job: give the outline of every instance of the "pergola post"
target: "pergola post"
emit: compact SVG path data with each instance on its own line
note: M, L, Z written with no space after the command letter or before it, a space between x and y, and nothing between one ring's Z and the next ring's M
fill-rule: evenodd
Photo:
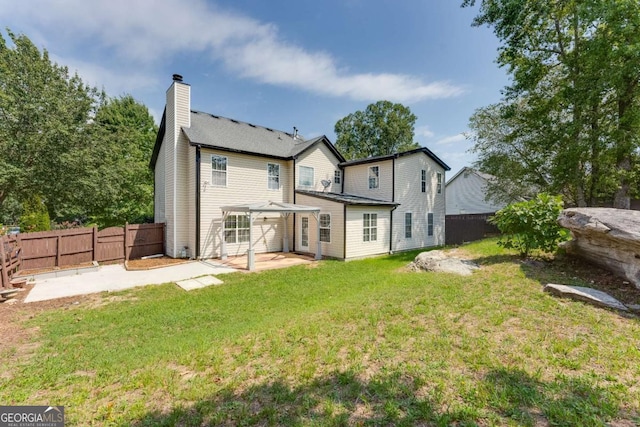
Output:
M317 231L317 247L315 256L315 260L321 260L322 258L322 248L320 238L320 230L319 211L313 213L314 218L316 219Z
M226 260L228 256L227 251L226 243L225 230L225 225L226 219L229 213L223 211L221 230L221 252L220 259L222 260Z
M247 270L251 271L255 271L255 252L253 248L252 227L253 229L253 213L249 210L249 247L247 251Z
M284 225L283 246L283 252L288 254L289 250L288 231L288 219L290 215L289 213L282 213L282 216L284 220Z

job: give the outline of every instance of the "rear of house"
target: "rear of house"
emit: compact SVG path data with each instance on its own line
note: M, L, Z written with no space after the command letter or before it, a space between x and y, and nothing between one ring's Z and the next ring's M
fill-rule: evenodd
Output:
M444 194L442 184L447 166L426 148L393 155L347 162L325 136L304 140L295 129L290 133L201 112L190 110L191 88L177 74L167 93L167 103L151 161L155 179L155 221L166 223L166 253L171 257L213 258L260 252L296 251L341 259L351 259L409 249L444 244Z

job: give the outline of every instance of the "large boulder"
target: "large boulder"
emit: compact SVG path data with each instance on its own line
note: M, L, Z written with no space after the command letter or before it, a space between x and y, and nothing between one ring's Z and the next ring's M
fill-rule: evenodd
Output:
M413 262L409 264L408 268L413 271L427 271L452 273L466 276L471 275L473 271L479 268L476 264L470 261L456 258L441 250L434 250L432 251L422 252L416 256Z
M623 277L640 289L640 211L625 210L609 208L570 208L563 211L558 220L560 225L570 230L573 238L566 246L567 252L577 255L593 263L601 266Z

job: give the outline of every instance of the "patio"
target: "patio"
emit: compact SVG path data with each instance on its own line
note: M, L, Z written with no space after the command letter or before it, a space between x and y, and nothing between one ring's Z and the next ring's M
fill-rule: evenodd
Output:
M253 271L261 271L288 267L296 265L312 264L316 262L313 255L307 255L288 252L273 252L271 253L261 253L255 254L255 267ZM215 260L216 263L245 272L249 271L247 267L247 254L238 256L230 256L225 260Z

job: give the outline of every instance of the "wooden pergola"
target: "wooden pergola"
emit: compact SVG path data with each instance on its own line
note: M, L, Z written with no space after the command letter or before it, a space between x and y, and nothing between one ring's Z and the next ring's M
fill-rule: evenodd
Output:
M291 214L296 213L309 213L313 215L316 220L317 230L317 247L315 257L316 261L322 259L320 236L320 231L319 218L320 208L301 205L270 201L250 204L246 204L221 207L223 218L222 216L221 243L222 247L221 254L221 259L226 259L228 255L227 252L225 234L225 221L230 213L245 213L249 219L249 247L247 251L247 269L251 271L255 270L255 252L253 248L253 238L252 231L254 219L264 213L279 213L284 222L283 249L285 253L289 252L288 231L288 219Z

